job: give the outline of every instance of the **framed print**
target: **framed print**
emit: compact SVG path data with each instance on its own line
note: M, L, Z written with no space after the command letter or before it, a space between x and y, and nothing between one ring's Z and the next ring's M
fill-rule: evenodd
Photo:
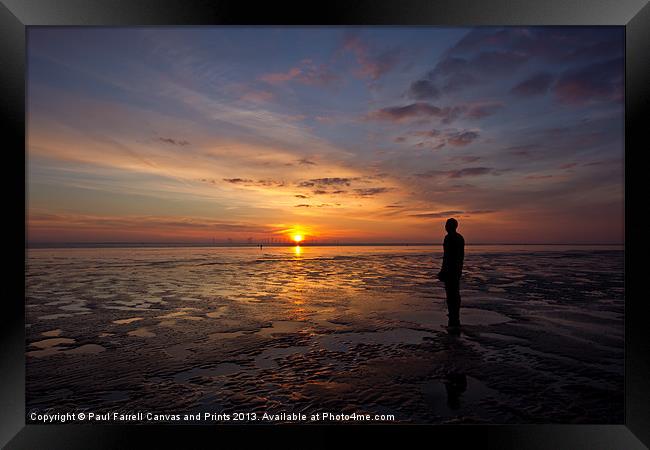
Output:
M638 204L643 205L644 118L648 103L647 68L650 10L646 2L490 2L331 2L320 5L169 2L4 1L2 8L3 88L10 160L4 177L9 203L5 322L3 329L2 444L8 448L115 448L159 445L193 447L225 438L284 442L297 437L340 445L346 431L397 443L410 434L463 448L647 448L648 349L642 288L644 238Z

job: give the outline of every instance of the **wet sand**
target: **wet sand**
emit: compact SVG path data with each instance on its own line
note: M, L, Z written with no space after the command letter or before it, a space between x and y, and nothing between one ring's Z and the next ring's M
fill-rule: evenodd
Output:
M263 248L173 248L47 249L29 250L27 277L27 410L90 411L140 410L160 412L330 412L394 414L399 422L421 423L623 423L623 345L624 341L623 254L621 250L553 247L468 247L462 288L461 335L447 334L443 286L435 278L441 256L435 247L303 247L299 253L292 247Z

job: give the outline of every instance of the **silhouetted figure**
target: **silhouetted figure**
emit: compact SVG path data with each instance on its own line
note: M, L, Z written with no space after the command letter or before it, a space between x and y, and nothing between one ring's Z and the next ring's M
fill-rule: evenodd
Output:
M443 245L444 251L442 267L438 275L438 279L444 282L446 294L448 310L448 326L455 328L460 327L460 321L459 317L461 300L459 289L464 257L464 240L463 236L456 232L459 223L455 219L451 218L446 221L445 228L447 232Z

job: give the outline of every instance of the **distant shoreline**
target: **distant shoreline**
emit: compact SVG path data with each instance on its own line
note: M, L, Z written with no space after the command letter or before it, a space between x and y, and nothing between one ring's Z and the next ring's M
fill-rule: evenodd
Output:
M200 248L257 248L261 245L264 247L295 247L297 244L283 243L259 244L239 243L159 243L102 243L32 243L26 245L26 249L87 248ZM624 247L625 243L472 243L467 245L468 247L481 246L562 246L603 247ZM383 246L404 247L441 246L442 242L437 243L340 243L336 244L330 243L304 243L299 246L303 247L356 247Z

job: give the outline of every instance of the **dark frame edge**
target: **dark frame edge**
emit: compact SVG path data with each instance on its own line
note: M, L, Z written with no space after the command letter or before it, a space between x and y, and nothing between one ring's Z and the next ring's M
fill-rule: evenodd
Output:
M1 290L3 301L3 311L0 315L0 331L2 342L0 362L0 372L3 376L3 381L0 385L0 447L2 447L25 426L25 359L24 298L25 226L18 218L25 218L25 170L5 170L2 179L3 191L9 204L6 216L13 218L5 228L11 237L6 244L5 258L11 263L4 264L7 271L6 281L1 284ZM0 85L3 93L0 107L7 131L5 153L10 159L9 163L24 164L25 128L24 102L25 96L25 26L4 4L0 4ZM13 288L20 286L18 290Z
M650 442L648 407L650 400L645 384L650 370L650 346L646 339L646 322L633 303L626 307L626 386L625 425L518 425L512 435L501 426L481 427L476 429L483 438L497 434L501 448L515 448L530 440L529 433L534 434L554 427L565 436L561 439L545 439L541 448L563 445L581 449L579 437L591 434L601 445L592 448L647 448ZM124 431L126 436L140 435L154 427L128 431L119 426L92 428L87 426L70 425L49 427L34 425L25 426L24 387L24 298L14 298L16 292L4 286L7 312L2 315L2 356L0 369L4 376L0 391L0 447L23 448L23 444L41 442L56 443L55 435L74 431L87 444L92 442L103 448L110 442L125 444L123 438L104 439ZM644 55L650 54L650 5L646 1L635 13L631 13L632 2L626 2L628 22L618 22L626 25L626 203L630 205L633 195L638 201L644 187L639 167L630 165L632 142L642 142L650 97L650 89L647 84L650 73L644 66ZM0 6L0 61L3 67L0 77L4 100L1 107L11 136L10 150L24 146L25 90L25 25L3 2ZM106 17L91 7L91 13L80 19L78 11L74 14L61 13L42 23L43 15L36 20L37 25L64 23L83 25L130 22L136 22L147 14L146 8L138 8L134 18L127 18L129 12ZM23 239L12 239L10 258L22 259L23 265L8 265L8 281L24 279L24 222L10 228L13 237L22 234ZM25 172L8 170L3 180L6 193L25 193ZM639 214L625 208L626 240L643 237ZM152 15L142 23L153 24L171 23L176 10L167 8L160 12L149 11ZM212 21L208 14L199 21L193 16L181 15L179 22L200 23L228 23L228 9L225 13L216 15ZM630 279L642 276L641 270L630 266L629 246L626 246L626 289ZM19 217L25 214L25 203L16 194L9 215ZM462 23L463 15L457 12L443 18L442 22ZM359 12L371 5L356 1L352 17L360 17ZM234 433L238 429L232 428L225 433L204 431L197 434L203 437ZM594 22L612 24L617 22L618 15ZM407 17L394 16L392 22L413 23ZM317 435L333 443L333 439L322 429ZM384 438L391 436L396 443L395 434L382 431L378 435ZM420 21L438 16L427 11ZM493 11L483 22L496 22ZM507 12L501 22L525 22L509 19ZM159 429L161 435L170 438L172 433ZM382 19L370 18L369 23L382 23ZM376 17L385 17L389 12L385 9ZM588 18L577 19L575 23L588 22ZM558 23L557 15L548 22ZM23 317L22 323L16 323L16 317ZM546 20L543 15L532 22ZM642 252L640 245L634 252ZM208 8L215 13L218 8ZM412 430L422 427L406 427ZM441 429L443 435L450 433Z
M647 145L647 126L646 121L650 107L650 88L647 83L650 76L647 61L650 54L650 3L646 3L632 18L626 25L626 71L625 84L626 88L625 129L625 218L626 242L635 242L635 246L625 245L625 318L626 322L625 373L625 426L644 443L650 446L650 395L647 384L650 373L650 342L647 337L647 311L643 310L643 297L630 290L631 280L635 279L637 286L644 276L643 268L638 266L639 256L647 253L648 245L642 217L639 212L629 206L634 202L643 201L642 192L647 188L642 170L639 166L639 156ZM632 257L637 257L637 265L631 264Z

